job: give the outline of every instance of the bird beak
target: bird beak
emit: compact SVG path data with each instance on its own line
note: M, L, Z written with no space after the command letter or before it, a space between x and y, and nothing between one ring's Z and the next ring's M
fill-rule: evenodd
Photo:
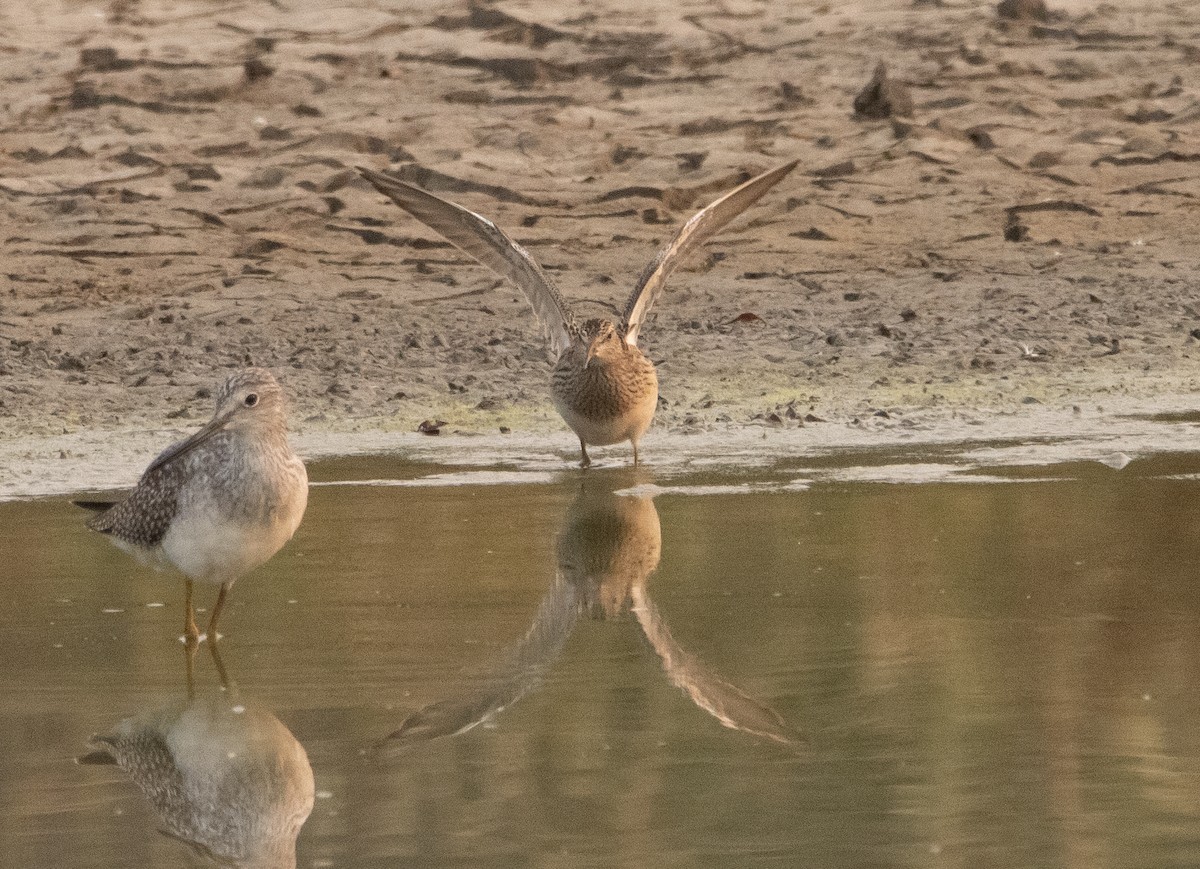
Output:
M185 440L164 450L151 464L147 469L146 474L177 459L200 446L226 427L238 409L236 407L224 414L215 417L203 427Z
M593 341L588 345L587 354L584 367L586 369L588 368L596 353L597 346L597 342Z

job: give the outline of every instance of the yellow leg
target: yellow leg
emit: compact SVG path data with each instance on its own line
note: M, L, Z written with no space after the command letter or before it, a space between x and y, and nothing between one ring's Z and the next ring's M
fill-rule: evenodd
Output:
M222 583L208 626L207 634L210 644L216 642L218 637L216 629L218 619L224 606L230 583Z
M195 613L193 605L193 580L186 579L184 640L186 645L193 648L198 644L200 635L195 619Z
M590 457L588 455L584 441L580 438L581 454L582 456L580 464L581 469L590 467L591 463Z
M195 699L194 676L194 658L197 647L197 643L193 641L188 641L185 647L185 667L187 696L189 700Z
M230 686L228 675L218 651L218 644L215 640L215 634L212 634L213 640L209 644L209 650L223 689L228 690Z

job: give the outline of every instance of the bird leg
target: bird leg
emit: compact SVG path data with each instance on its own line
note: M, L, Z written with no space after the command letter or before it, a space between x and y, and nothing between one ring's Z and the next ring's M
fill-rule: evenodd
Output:
M195 700L194 673L194 660L197 644L193 642L188 642L185 647L185 668L187 697L189 701Z
M212 634L214 641L209 643L209 650L221 684L222 689L228 691L230 687L228 675L218 651L218 644L215 640L216 634Z
M591 463L590 457L588 455L584 441L580 439L581 452L582 456L580 464L581 469L590 467Z
M210 643L216 643L218 636L216 629L217 622L223 608L231 582L222 583L208 626L207 635Z
M193 605L193 583L192 579L186 579L185 610L184 641L187 646L193 650L200 640L200 634L195 619L195 613Z
M638 452L637 441L631 439L631 442L633 454L633 464L635 468L639 466L639 459Z

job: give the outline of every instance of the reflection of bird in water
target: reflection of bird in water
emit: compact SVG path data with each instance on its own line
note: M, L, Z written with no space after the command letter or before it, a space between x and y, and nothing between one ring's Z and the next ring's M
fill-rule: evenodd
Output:
M216 641L216 625L227 594L236 579L267 561L292 537L303 516L307 501L306 468L288 444L284 396L274 377L265 369L251 368L231 376L217 394L216 411L211 421L191 436L166 448L146 469L133 491L120 502L76 502L83 506L101 511L88 522L90 528L111 536L116 544L158 566L171 564L187 577L185 634L191 643L199 639L192 606L192 580L221 584L208 629L208 637Z
M632 587L644 585L659 563L661 554L661 533L657 510L649 497L625 497L606 492L581 491L568 509L557 541L558 575L579 591L583 602L594 616L614 618L628 610Z
M582 491L568 510L558 540L558 568L552 587L543 598L531 626L521 641L505 653L482 688L458 698L434 703L409 716L380 746L383 750L400 748L425 740L462 733L495 716L535 687L560 653L580 616L585 613L607 620L631 610L673 685L685 691L694 703L725 726L782 743L796 742L797 736L779 714L710 672L701 660L679 647L646 590L648 578L660 563L661 535L658 514L651 498Z
M676 234L643 273L627 303L619 324L606 319L577 320L557 288L528 252L487 219L460 206L390 176L360 168L361 174L385 196L479 262L513 282L526 296L546 334L557 361L552 376L552 397L555 407L580 439L582 467L590 464L586 444L602 446L631 441L635 466L638 461L638 442L651 423L657 404L658 389L654 365L636 345L639 334L669 275L683 262L684 258L760 198L798 164L794 161L751 179L698 212Z
M658 513L651 498L620 496L607 492L590 495L582 493L570 507L558 545L559 569L573 584L586 589L584 597L594 611L611 618L629 606L672 683L686 692L696 705L713 716L724 726L781 742L794 742L794 735L779 714L712 673L702 661L679 646L647 592L647 580L660 561L661 535Z
M189 699L140 713L119 723L110 732L92 737L90 753L80 758L82 764L115 764L128 776L148 800L166 828L162 832L187 844L192 850L216 865L273 869L296 867L296 839L314 804L314 776L303 746L274 714L230 689L214 644L210 648L223 685L202 697L194 696L189 662Z
M755 700L740 689L709 671L704 662L678 645L658 610L646 593L644 584L631 587L632 610L649 642L661 659L664 670L673 684L686 692L695 704L726 727L784 743L795 742L796 736L777 712Z

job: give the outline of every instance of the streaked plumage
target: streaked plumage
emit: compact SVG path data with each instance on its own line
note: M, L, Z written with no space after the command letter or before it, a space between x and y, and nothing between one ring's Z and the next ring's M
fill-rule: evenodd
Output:
M665 286L666 279L689 254L767 192L798 164L794 161L753 178L700 211L685 224L644 271L628 301L619 325L606 320L577 321L562 295L530 254L488 219L395 178L362 167L358 170L376 189L466 253L515 284L526 295L557 359L551 383L554 405L580 439L583 466L590 464L586 445L608 445L630 440L637 465L637 443L649 426L657 405L657 381L653 364L636 345L648 313Z
M188 578L188 620L184 628L191 639L199 638L191 612L192 580L220 584L221 590L209 624L209 635L215 639L216 620L233 581L267 561L292 537L303 516L307 501L306 468L288 444L284 395L274 377L265 369L249 368L231 376L217 394L215 417L192 436L168 447L150 464L131 493L118 503L76 502L101 511L87 523L92 529L110 536L117 545L157 567L172 565Z

